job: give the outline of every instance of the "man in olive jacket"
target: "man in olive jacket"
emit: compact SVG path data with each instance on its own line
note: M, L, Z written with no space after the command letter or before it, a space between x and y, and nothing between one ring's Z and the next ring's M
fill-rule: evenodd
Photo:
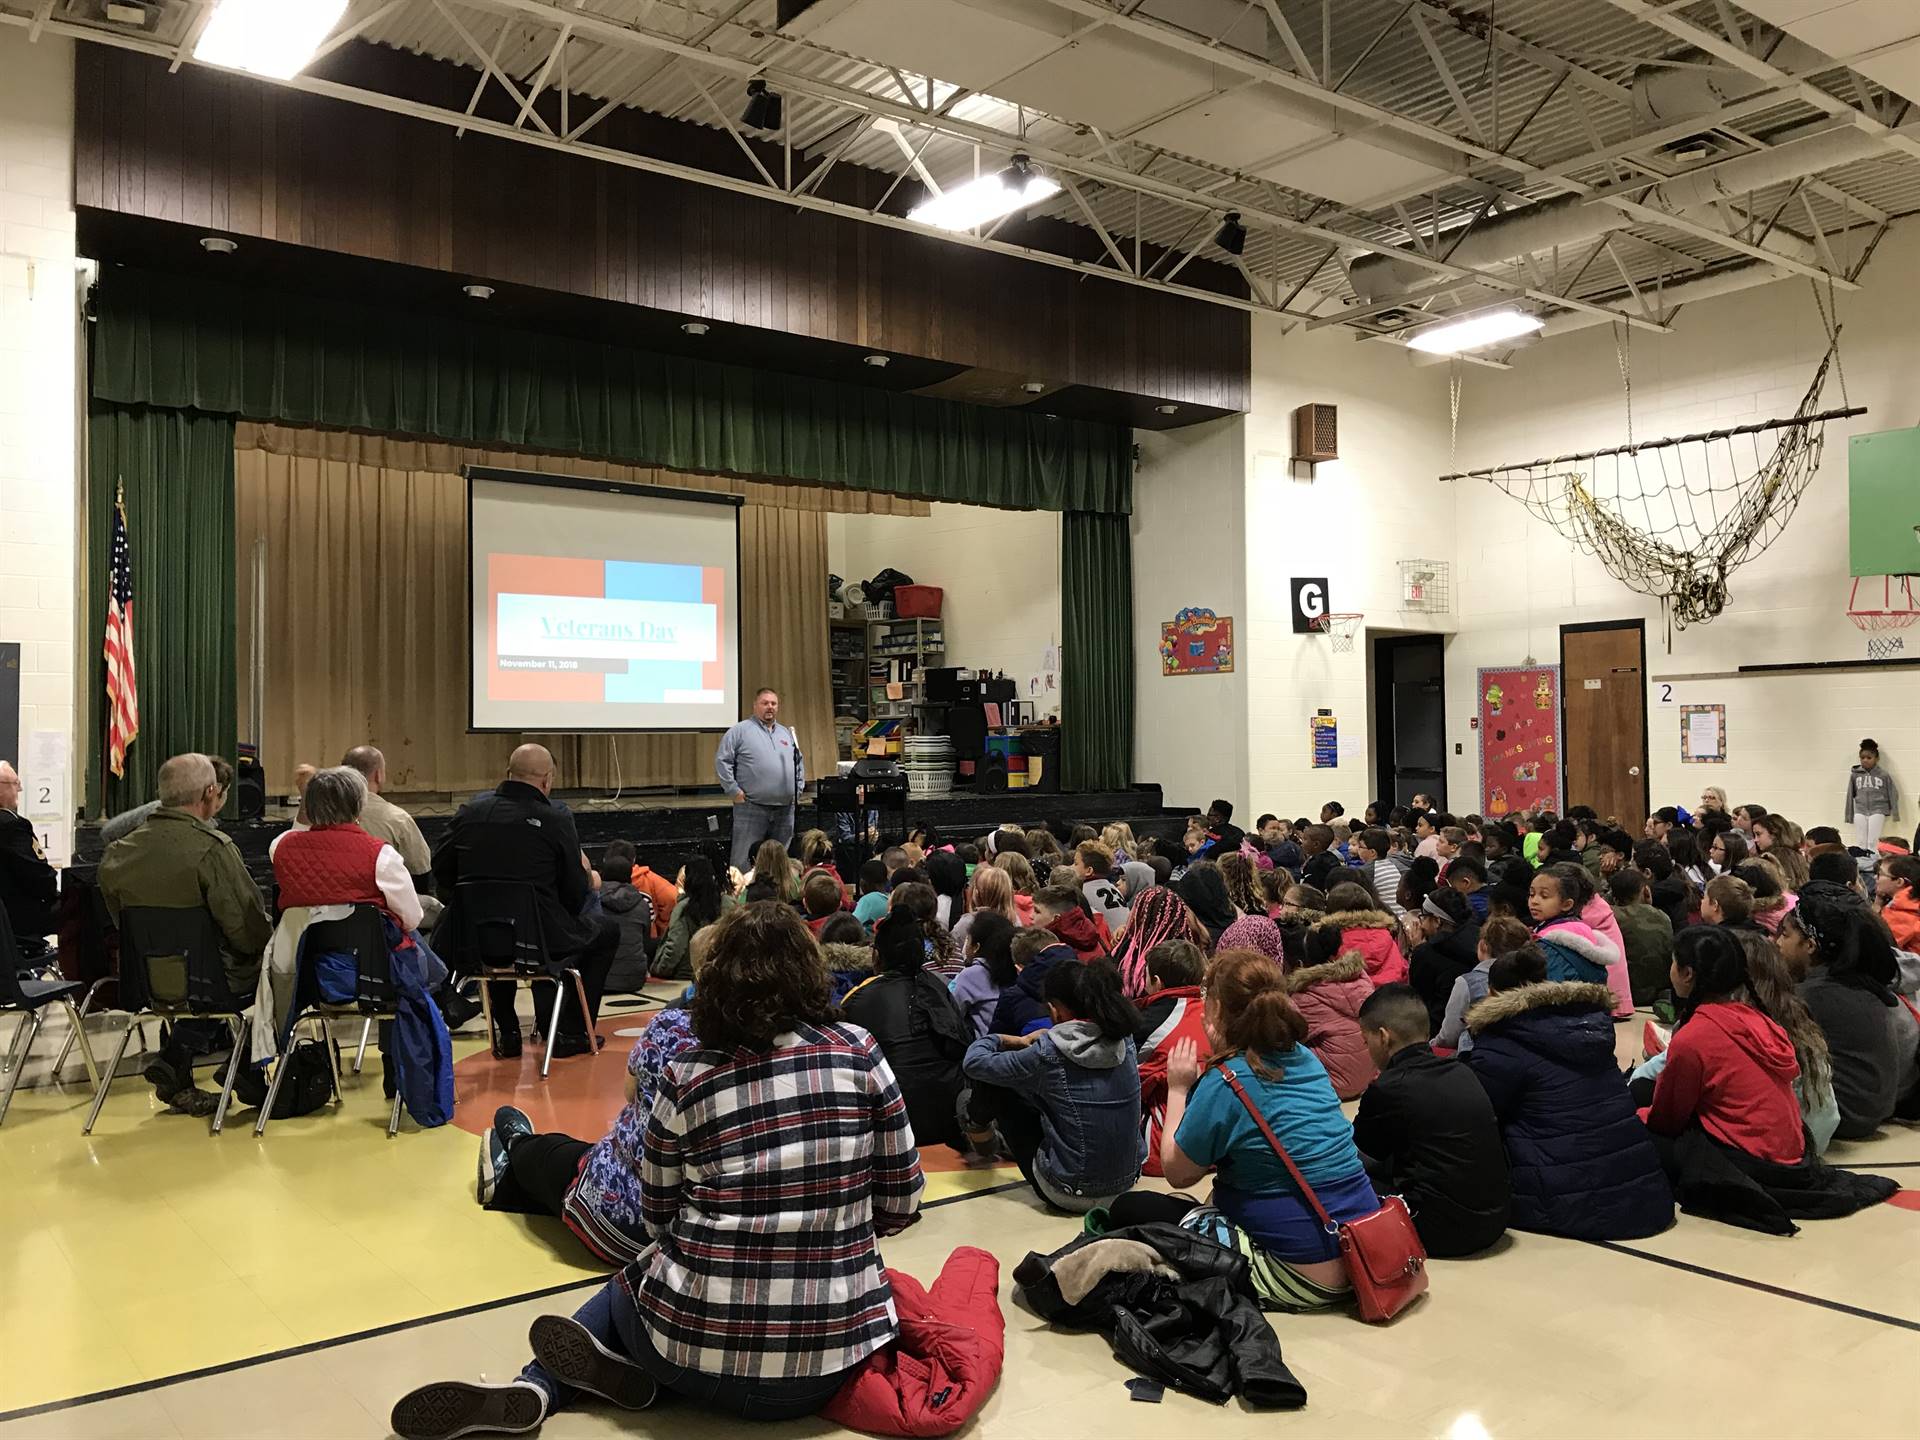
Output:
M178 909L206 908L222 935L225 976L237 1012L251 1006L262 958L272 934L272 923L235 843L212 822L226 799L209 756L189 753L173 757L161 766L158 778L159 806L143 825L107 848L97 873L97 885L116 924L127 907ZM159 1058L143 1072L162 1101L177 1113L210 1114L216 1098L193 1086L191 1051L170 1031Z

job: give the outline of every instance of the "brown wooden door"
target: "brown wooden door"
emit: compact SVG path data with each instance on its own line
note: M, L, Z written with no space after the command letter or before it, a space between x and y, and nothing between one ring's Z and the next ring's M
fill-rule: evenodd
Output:
M1562 627L1561 638L1564 745L1565 805L1590 804L1603 817L1612 817L1637 838L1648 809L1646 766L1646 686L1644 674L1644 631L1639 621L1592 627Z

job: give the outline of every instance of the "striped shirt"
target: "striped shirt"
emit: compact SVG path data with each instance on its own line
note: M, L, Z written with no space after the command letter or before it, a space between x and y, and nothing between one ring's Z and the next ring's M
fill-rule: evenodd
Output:
M641 1217L657 1245L621 1274L654 1346L666 1361L707 1374L772 1379L826 1376L849 1368L894 1338L898 1320L875 1240L915 1222L924 1178L900 1089L876 1042L856 1025L800 1025L764 1052L693 1049L671 1063L660 1083L641 1154Z

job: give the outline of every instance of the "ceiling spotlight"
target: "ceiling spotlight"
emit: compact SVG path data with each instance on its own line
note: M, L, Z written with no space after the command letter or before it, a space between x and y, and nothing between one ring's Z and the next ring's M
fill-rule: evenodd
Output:
M347 6L347 0L220 0L195 45L194 56L200 62L276 79L290 79L312 59L319 45L335 27Z
M772 132L778 132L783 126L783 99L778 93L770 91L764 79L753 79L747 83L747 103L742 116L742 124L753 129Z
M1179 408L1178 405L1170 403L1164 403L1155 406L1156 413L1169 416L1176 414Z
M1061 184L1035 170L1026 154L1016 154L1005 169L981 176L918 205L909 212L910 219L949 231L966 231L1057 195Z
M886 368L890 363L891 357L883 354L869 354L863 357L863 363L868 366L876 368Z
M1456 354L1542 330L1545 322L1537 315L1510 308L1487 312L1423 330L1406 341L1409 348L1437 354Z
M1243 253L1247 238L1247 231L1241 222L1239 212L1230 212L1225 215L1224 220L1214 238L1214 242L1221 250L1238 257Z
M1021 389L1030 394L1042 394L1047 387L1044 382L1035 380L1022 383Z
M462 288L464 294L473 299L482 301L490 299L495 293L494 287L483 284L474 283L465 285Z
M212 254L227 255L234 253L238 248L236 242L228 238L215 236L207 236L198 241L202 249Z
M709 333L710 327L707 323L696 321L684 322L680 327L683 333L692 336L703 336Z

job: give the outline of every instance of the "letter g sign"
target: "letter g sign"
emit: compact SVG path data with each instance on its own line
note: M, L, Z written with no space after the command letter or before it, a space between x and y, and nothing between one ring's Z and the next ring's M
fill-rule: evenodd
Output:
M1325 577L1312 578L1294 578L1290 579L1292 633L1313 633L1313 622L1325 616L1329 609L1328 582Z

